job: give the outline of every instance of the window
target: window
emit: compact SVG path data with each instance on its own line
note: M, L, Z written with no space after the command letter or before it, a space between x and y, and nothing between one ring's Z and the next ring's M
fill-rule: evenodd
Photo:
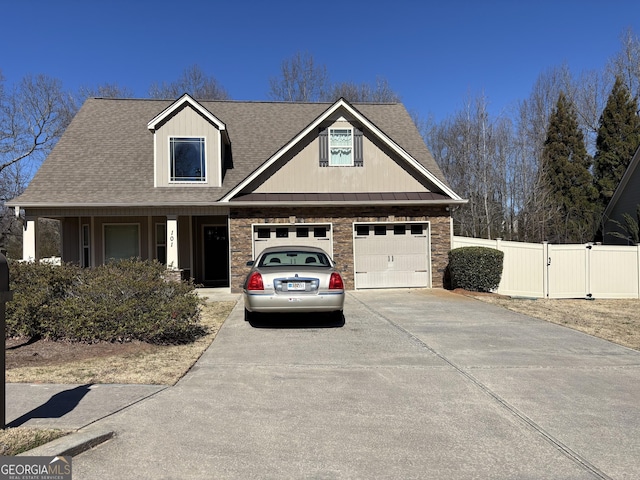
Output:
M127 259L140 257L139 228L137 224L127 224L115 225L104 225L104 239L105 261Z
M257 231L257 237L260 239L269 239L271 235L270 236L271 232L269 228L258 228Z
M423 226L419 224L412 224L411 227L411 234L414 235L422 235L423 231Z
M289 229L287 228L276 228L276 238L288 238L289 236Z
M349 166L353 165L353 132L351 128L329 128L329 166Z
M309 237L309 228L305 227L298 227L296 230L296 237L300 238L304 238Z
M206 176L205 139L202 137L195 138L175 137L170 137L170 182L206 182Z
M405 225L394 225L394 235L405 235L406 231Z
M368 236L369 234L369 226L367 225L356 225L356 235L359 236Z
M387 229L385 225L376 225L374 228L374 234L377 235L386 235Z
M160 264L166 264L166 225L163 223L156 223L156 258Z
M314 238L323 238L327 236L327 228L325 227L314 227Z

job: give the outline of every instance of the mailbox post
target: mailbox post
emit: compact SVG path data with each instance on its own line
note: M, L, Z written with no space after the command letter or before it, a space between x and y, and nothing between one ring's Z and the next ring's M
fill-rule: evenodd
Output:
M0 350L0 367L2 374L2 381L0 385L0 429L6 428L6 362L5 358L6 334L6 325L5 312L6 302L12 300L14 294L9 289L9 269L6 257L0 252L0 333L2 334Z

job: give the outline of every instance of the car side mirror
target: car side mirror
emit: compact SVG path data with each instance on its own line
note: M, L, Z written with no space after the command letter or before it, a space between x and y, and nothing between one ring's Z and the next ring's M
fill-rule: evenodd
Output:
M250 262L249 260L246 264L246 266L250 266L249 267L253 266L255 262L252 259Z

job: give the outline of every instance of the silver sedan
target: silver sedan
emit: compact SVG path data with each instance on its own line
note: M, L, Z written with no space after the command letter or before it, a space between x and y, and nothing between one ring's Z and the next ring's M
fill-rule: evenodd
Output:
M250 320L254 313L287 312L333 312L341 318L345 296L343 280L334 263L325 251L319 248L302 246L282 246L265 248L256 260L246 264L252 267L245 281L243 288L245 311L245 320Z

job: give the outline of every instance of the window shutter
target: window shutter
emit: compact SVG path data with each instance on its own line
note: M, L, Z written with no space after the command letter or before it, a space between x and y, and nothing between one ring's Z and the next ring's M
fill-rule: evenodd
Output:
M329 129L325 128L320 130L319 135L319 167L329 167L328 138L328 130Z
M358 129L354 129L354 166L359 167L363 167L363 132Z

